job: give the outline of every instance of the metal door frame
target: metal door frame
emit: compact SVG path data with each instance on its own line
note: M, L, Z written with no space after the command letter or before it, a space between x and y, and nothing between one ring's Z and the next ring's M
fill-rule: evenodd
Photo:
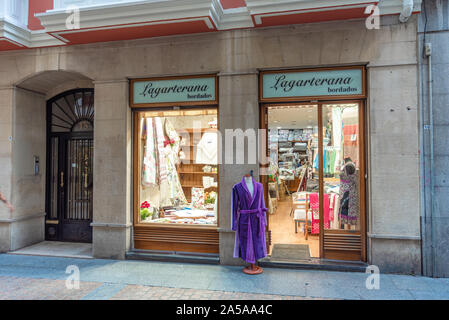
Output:
M92 227L90 227L90 232L89 241L75 240L64 240L63 230L64 224L64 214L67 210L68 196L67 192L68 188L67 178L69 168L67 167L68 153L68 143L70 140L85 139L94 139L94 131L84 132L70 132L56 133L51 131L52 121L52 104L60 99L73 94L82 93L84 98L84 93L88 92L93 94L94 90L90 88L84 88L67 91L58 95L47 101L46 113L47 125L46 165L46 188L45 205L46 209L45 228L45 239L52 241L79 242L92 242ZM52 164L52 138L58 138L58 152L56 164L58 166L57 173L57 182L55 191L57 194L57 212L56 219L49 219L52 194L51 190ZM48 231L49 226L56 228L56 236L51 236ZM61 171L64 176L64 183L61 187ZM92 221L92 216L89 223L89 225ZM93 166L92 168L92 176L93 174ZM92 198L94 196L92 191Z

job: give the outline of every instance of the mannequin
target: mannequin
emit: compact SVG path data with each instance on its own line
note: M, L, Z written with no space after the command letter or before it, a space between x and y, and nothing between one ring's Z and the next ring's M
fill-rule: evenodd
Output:
M265 230L267 222L266 217L267 208L265 208L263 188L262 184L255 181L251 174L246 174L240 183L234 185L232 199L232 228L236 233L234 257L242 259L251 265L243 269L244 273L253 275L262 273L263 269L256 265L257 260L267 256L265 236Z
M254 264L250 264L250 266L243 269L243 272L247 274L259 274L263 272L263 270L261 267L257 266ZM252 174L246 174L245 177L245 182L250 193L252 198L254 195L254 188Z
M254 186L252 180L252 176L247 174L246 176L245 174L245 182L250 193L253 198L254 192Z
M350 158L345 159L345 164L340 175L340 208L339 213L342 226L341 225L342 229L349 230L353 230L355 229L359 219L359 206L358 183L358 173L355 165Z

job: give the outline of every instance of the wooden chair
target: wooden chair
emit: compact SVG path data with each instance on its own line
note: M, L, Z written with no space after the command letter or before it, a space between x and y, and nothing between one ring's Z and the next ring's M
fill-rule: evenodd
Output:
M293 195L306 190L307 178L307 173L308 167L305 167L302 171L299 178L300 180L296 193L294 193L292 194L292 198L293 200ZM290 214L291 217L294 211L294 206L292 203L292 208Z
M310 206L309 197L307 192L300 192L292 195L292 210L294 215L295 229L295 233L298 233L298 226L300 223L304 223L304 234L306 241L308 238L309 230L311 227L311 221L309 221Z

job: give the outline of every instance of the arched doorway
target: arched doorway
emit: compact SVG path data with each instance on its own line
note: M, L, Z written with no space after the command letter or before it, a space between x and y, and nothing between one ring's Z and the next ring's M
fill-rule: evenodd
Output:
M47 172L46 195L46 221L45 234L46 240L77 242L92 242L92 229L91 225L93 213L93 159L94 93L94 89L77 89L62 93L47 102Z

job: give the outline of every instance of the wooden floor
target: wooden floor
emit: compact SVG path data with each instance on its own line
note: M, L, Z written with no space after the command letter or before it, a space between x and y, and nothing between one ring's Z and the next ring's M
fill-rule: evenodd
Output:
M309 244L310 252L311 257L319 258L319 236L309 236L306 241L303 233L298 226L298 233L295 233L295 226L293 216L290 216L291 206L291 198L287 197L285 201L278 201L278 207L275 213L269 216L269 225L272 236L272 244L270 248L270 253L274 244Z

